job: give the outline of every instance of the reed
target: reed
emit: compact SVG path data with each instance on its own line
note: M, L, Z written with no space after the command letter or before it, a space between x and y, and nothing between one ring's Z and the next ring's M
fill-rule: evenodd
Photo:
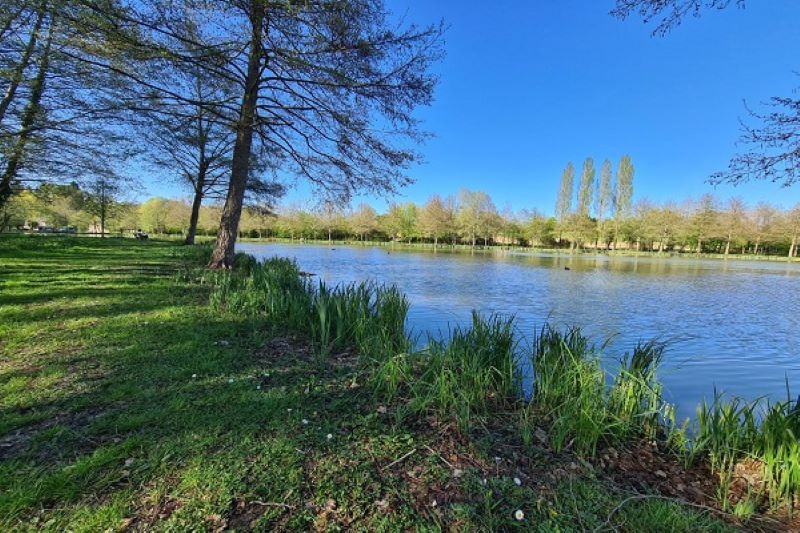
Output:
M467 431L476 420L515 403L520 393L520 381L515 360L516 341L514 336L513 319L496 315L483 316L473 311L471 326L467 328L456 327L450 333L448 341L429 340L420 374L410 385L410 410L416 413L432 414L441 418L453 418L461 431Z
M530 408L537 410L549 424L549 438L552 446L557 452L570 445L581 456L593 456L601 444L618 444L634 437L654 437L660 429L660 421L667 408L661 398L661 388L656 379L656 369L663 354L663 346L656 343L646 343L636 346L631 356L625 358L609 388L607 374L603 369L599 352L576 327L562 332L545 325L534 340L532 359L534 382ZM526 424L531 415L525 412L521 423Z

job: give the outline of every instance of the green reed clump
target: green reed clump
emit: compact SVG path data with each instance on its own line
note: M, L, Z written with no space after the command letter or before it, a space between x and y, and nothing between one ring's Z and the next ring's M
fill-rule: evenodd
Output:
M465 431L471 426L475 418L489 415L494 410L511 404L516 401L520 391L520 382L514 355L516 344L513 329L514 319L493 315L485 317L473 311L471 328L458 327L451 331L450 338L447 342L431 340L425 353L421 373L410 384L410 410L417 413L430 413L455 420L460 430Z
M360 353L380 360L409 350L410 343L405 332L405 323L409 305L404 295L395 288L370 283L348 284L331 287L322 282L315 285L302 276L296 264L288 259L272 258L260 263L251 257L242 254L236 257L236 267L231 271L212 273L210 302L213 307L247 315L263 317L271 324L293 332L310 334L320 356L325 357L335 351L355 349Z
M800 492L800 409L791 401L772 403L762 398L747 402L737 398L726 399L716 392L712 403L705 402L698 408L694 437L689 444L689 455L691 459L705 458L720 478L720 496L727 505L730 486L736 477L738 465L748 463L750 468L757 468L760 478L754 487L749 487L753 492L767 498L771 507L786 505L790 510Z
M237 257L238 269L216 273L212 283L210 302L213 307L225 309L250 316L263 316L275 325L281 326L294 331L301 331L307 327L313 303L313 290L310 283L302 277L295 263L289 259L272 258L259 263L242 254L242 258Z
M331 288L321 282L313 298L313 310L311 324L311 337L318 345L320 354L324 356L335 350L354 348L361 354L379 361L409 350L410 344L405 331L405 323L409 307L407 298L395 288L368 283L341 285Z
M631 355L624 358L616 376L609 397L609 409L617 420L620 434L618 437L625 437L635 434L654 439L662 429L663 421L662 416L669 413L662 399L662 387L657 378L656 371L662 360L665 346L654 341L635 345Z
M541 412L550 425L548 436L554 449L558 451L570 445L580 455L593 455L601 443L619 443L636 436L653 436L659 428L659 421L664 409L660 388L656 379L656 369L663 353L663 347L655 343L638 344L630 357L624 360L610 387L598 353L577 327L561 332L546 325L535 339L532 358L534 382L530 404L522 414L520 423L523 427L529 423L531 409Z

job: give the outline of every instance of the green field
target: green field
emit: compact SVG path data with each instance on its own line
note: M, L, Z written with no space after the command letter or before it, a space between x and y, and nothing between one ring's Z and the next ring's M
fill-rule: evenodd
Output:
M461 434L454 425L419 417L396 417L397 407L384 401L369 384L370 369L353 357L318 358L303 335L288 335L265 320L217 310L207 304L215 276L201 269L206 250L166 242L40 237L6 237L0 245L0 530L98 531L339 530L386 531L414 530L665 531L726 531L734 527L715 518L720 512L682 505L655 493L633 492L636 482L600 474L579 459L520 444L519 440L490 428Z

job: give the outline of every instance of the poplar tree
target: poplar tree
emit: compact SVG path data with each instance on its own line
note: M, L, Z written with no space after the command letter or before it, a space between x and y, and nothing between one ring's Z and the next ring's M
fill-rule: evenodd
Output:
M579 216L588 218L592 203L592 197L596 172L593 159L589 157L585 159L582 170L580 185L578 193L578 208L577 212Z
M615 241L618 241L621 224L630 214L632 204L633 190L633 180L635 170L629 156L626 155L621 158L617 171L614 203Z
M613 203L612 190L612 163L607 159L602 162L600 173L600 178L597 191L595 209L598 227L598 240L601 239L605 240L605 222Z
M575 172L573 164L570 161L563 172L555 209L556 213L556 218L559 223L564 223L571 212L573 191Z

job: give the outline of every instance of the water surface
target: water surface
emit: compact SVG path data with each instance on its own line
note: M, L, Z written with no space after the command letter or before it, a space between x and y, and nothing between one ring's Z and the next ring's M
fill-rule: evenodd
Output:
M396 284L410 299L409 326L413 332L439 334L453 325L469 323L471 309L515 315L521 330L530 338L546 321L558 326L580 326L598 345L610 338L609 357L620 357L640 340L659 339L669 344L660 374L668 400L677 404L680 416L691 416L702 398L711 398L715 389L747 398L765 395L786 399L786 378L795 394L800 392L800 265L751 261L530 254L497 251L477 254L394 250L388 248L366 247L241 243L237 249L260 258L279 256L295 258L301 269L332 283L372 280Z

